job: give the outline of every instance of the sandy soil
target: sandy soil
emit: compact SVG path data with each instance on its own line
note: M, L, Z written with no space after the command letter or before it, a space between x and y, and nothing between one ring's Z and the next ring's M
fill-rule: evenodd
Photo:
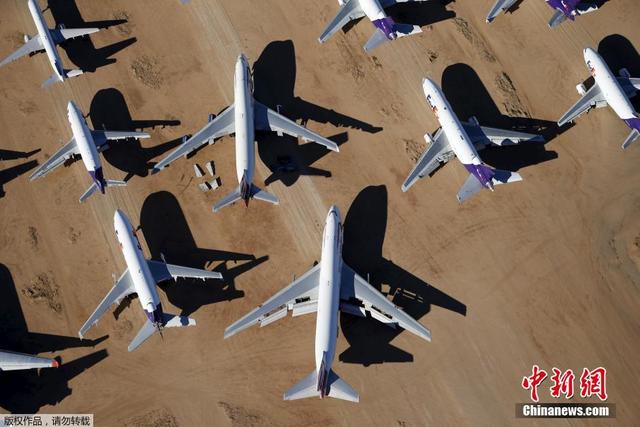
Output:
M598 48L616 71L623 66L639 76L640 10L634 0L611 0L598 12L552 31L545 26L551 11L541 0L523 0L516 11L487 26L483 19L493 0L460 0L445 7L438 2L392 10L397 20L424 24L424 34L395 42L368 56L361 51L373 28L364 20L320 46L315 39L338 8L334 0L302 1L194 0L186 7L177 0L52 1L46 19L72 25L125 18L126 22L62 49L67 69L74 65L95 71L42 91L40 85L52 73L43 54L0 69L0 149L40 153L0 162L4 195L0 202L0 267L3 328L2 347L62 357L64 366L53 372L3 374L1 408L17 412L95 413L97 425L385 425L515 425L514 404L529 400L519 383L535 363L548 370L607 367L609 400L617 405L617 424L634 425L638 420L640 241L640 147L619 150L628 130L608 108L590 114L560 133L552 123L578 98L574 86L589 75L581 59L584 46ZM360 405L334 400L281 401L282 393L312 370L314 317L288 318L263 329L254 328L223 342L224 328L308 269L319 256L323 221L330 204L337 204L345 216L345 260L432 330L432 343L369 321L342 316L335 371L361 394ZM255 64L256 97L342 143L339 155L272 135L259 138L258 176L282 200L279 208L255 202L246 209L238 204L213 215L211 205L235 185L233 139L224 138L153 177L147 173L147 163L158 159L232 101L233 65L241 51ZM493 166L520 171L525 181L482 194L460 207L454 197L467 172L454 161L404 194L399 187L424 144L421 136L439 126L424 102L420 80L427 75L440 82L461 120L475 114L482 124L541 129L550 141L544 145L493 150L483 156ZM114 209L123 209L142 230L145 253L194 266L212 266L226 274L225 283L172 283L162 286L165 311L193 315L199 326L154 337L130 355L125 348L145 319L136 300L106 315L83 342L76 339L78 329L112 285L112 273L119 274L125 266L112 229ZM96 128L145 128L153 137L140 143L116 143L105 154L105 176L114 179L130 178L129 184L80 205L76 201L90 183L80 161L31 184L27 172L70 138L65 105L73 99ZM35 30L24 0L3 0L0 4L0 51L4 55L19 45L23 33ZM214 160L223 187L206 195L198 189L191 164ZM278 156L292 155L304 173L270 176ZM544 419L526 424L550 425Z

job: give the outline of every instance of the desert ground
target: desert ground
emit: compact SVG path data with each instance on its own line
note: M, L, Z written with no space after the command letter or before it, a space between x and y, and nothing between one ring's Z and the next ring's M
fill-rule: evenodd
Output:
M193 0L186 6L175 0L49 0L46 21L71 27L118 24L59 48L66 68L81 68L89 72L45 90L40 85L53 73L43 53L0 68L0 181L3 189L0 201L0 348L61 358L60 369L1 374L0 412L93 413L99 426L496 425L637 425L640 366L640 145L620 150L628 129L608 107L581 117L574 125L559 130L554 122L579 98L574 86L590 77L581 53L588 46L598 49L615 73L623 67L640 77L640 8L635 0L609 0L599 11L552 30L546 26L552 11L542 0L522 0L517 8L488 25L483 20L494 0L436 1L390 9L397 21L423 25L424 33L380 47L369 56L361 50L374 28L365 18L320 46L316 39L337 10L336 0ZM330 399L282 400L282 394L313 369L315 315L287 319L223 340L223 329L309 269L319 258L324 218L332 203L340 207L345 225L344 260L433 332L431 344L371 320L342 315L334 370L361 395L359 404ZM152 176L148 168L233 101L233 68L241 51L253 66L256 99L340 143L340 153L275 134L259 135L256 183L281 198L280 206L238 203L214 215L210 206L236 186L233 137L226 137ZM481 155L491 166L518 171L525 181L481 193L461 206L454 197L468 173L454 160L403 194L399 187L426 145L422 135L439 127L422 94L422 78L429 76L439 83L461 120L476 116L481 124L542 132L547 143L491 149ZM193 316L198 326L154 336L132 354L126 348L146 319L135 298L109 311L82 341L76 333L126 267L113 231L113 213L121 208L137 227L146 256L223 272L225 281L180 281L160 285L164 311ZM535 363L546 370L607 367L608 402L617 404L615 421L516 420L514 404L530 400L520 383ZM107 179L128 179L128 185L77 203L90 181L80 160L31 183L29 173L72 137L65 108L73 99L94 129L145 129L152 138L138 142L116 142L102 155ZM24 0L0 1L0 57L8 54L36 31ZM212 160L223 187L205 194L198 188L192 166ZM278 157L291 156L298 170L278 172ZM548 380L540 390L542 401L550 401Z

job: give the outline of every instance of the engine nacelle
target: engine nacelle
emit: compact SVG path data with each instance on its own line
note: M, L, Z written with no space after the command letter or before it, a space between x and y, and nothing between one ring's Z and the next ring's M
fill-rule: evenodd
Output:
M215 117L215 115L213 114L209 114L208 117L208 121L209 123L213 121Z
M581 83L576 86L576 88L577 92L581 95L579 96L583 96L585 95L587 91L585 85L582 83Z
M28 43L31 39L29 35L25 34L24 33L23 39L25 44Z
M631 76L630 72L626 69L628 68L623 68L619 70L619 75L622 77L626 78L630 78Z
M429 144L429 145L433 143L433 139L431 135L429 133L425 133L427 134L424 134L424 139L427 144Z
M475 126L479 126L479 122L477 118L475 116L471 116L468 121L471 124Z

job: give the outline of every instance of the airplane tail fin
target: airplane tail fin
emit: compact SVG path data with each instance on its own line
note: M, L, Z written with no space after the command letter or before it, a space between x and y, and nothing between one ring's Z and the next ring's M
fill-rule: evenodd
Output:
M155 333L159 331L159 329L157 325L148 320L147 320L136 336L131 342L128 347L129 352L133 351ZM169 328L170 327L177 327L196 326L196 320L184 316L180 316L163 313L163 327Z
M457 196L459 202L462 203L486 187L472 174L470 174L465 182L460 189ZM521 175L515 172L503 170L495 169L492 171L494 175L491 180L493 185L497 185L515 182L522 181Z
M94 181L89 188L82 195L79 200L80 203L82 203L88 198L95 193L95 191L99 189L97 185Z
M636 129L633 129L627 138L622 145L622 149L625 150L634 142L640 137L640 131Z
M318 377L317 372L315 370L286 392L283 397L284 400L294 400L312 397L320 397L321 393L318 387ZM327 396L338 399L354 402L359 402L359 395L353 388L344 381L331 369L328 376L328 387L329 391Z

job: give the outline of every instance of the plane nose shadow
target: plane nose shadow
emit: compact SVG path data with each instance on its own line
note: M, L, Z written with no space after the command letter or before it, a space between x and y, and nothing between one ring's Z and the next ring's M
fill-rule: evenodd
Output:
M140 131L157 127L176 126L180 125L180 121L175 119L159 120L133 120L126 101L122 93L114 87L98 91L92 99L89 114L94 130L115 130ZM145 177L149 174L149 170L153 165L151 160L180 145L182 139L177 139L160 144L150 148L143 147L141 141L136 139L132 139L128 141L114 141L109 143L110 147L102 153L106 161L117 169L127 173L124 180L127 181L134 176Z
M386 295L394 295L391 301L418 321L430 311L433 304L466 316L466 305L400 267L393 262L384 258L382 252L387 222L387 190L385 186L369 186L362 190L354 200L345 218L343 253L344 261L363 277L368 278L372 286L381 291L387 287ZM393 362L413 362L413 355L389 343L403 331L399 327L395 329L370 319L357 317L341 312L340 321L342 332L349 344L349 348L339 355L339 360L346 363L355 363L365 365Z
M480 126L494 127L503 129L542 135L546 142L522 142L516 145L497 147L489 146L480 152L480 156L488 164L496 168L517 171L522 168L552 160L558 157L557 152L546 149L546 145L557 136L570 128L566 126L562 128L558 127L556 122L531 118L527 110L518 96L517 90L506 73L500 73L495 76L496 83L505 100L503 104L509 115L504 115L497 106L489 92L474 69L466 64L459 63L449 66L444 70L442 78L442 90L461 122L467 121L470 117L474 116L478 119Z
M86 36L79 39L68 40L60 45L67 55L70 61L85 72L94 72L99 68L116 62L116 59L110 57L131 45L138 40L134 37L100 48L96 48L91 39L91 36ZM126 19L121 19L87 22L83 19L78 8L75 0L48 0L48 9L51 13L57 26L63 25L68 28L84 28L95 27L103 29L128 23Z
M296 64L294 43L290 40L283 41L274 41L268 44L253 65L254 91L255 99L305 127L310 120L320 123L329 123L339 128L355 129L370 133L378 133L382 128L317 105L295 96ZM281 181L287 186L293 185L300 176L309 175L331 177L331 171L311 167L313 163L330 153L330 150L311 142L299 146L297 139L288 136L278 137L270 133L257 139L258 153L262 161L270 170L271 174L265 181L266 185L276 181ZM347 133L343 132L329 138L339 145L346 143L348 139Z
M189 315L203 306L225 300L229 301L244 296L244 292L235 288L236 277L266 261L269 256L264 256L257 258L253 255L220 250L202 249L197 246L183 212L176 197L167 191L152 193L144 201L140 217L141 227L152 257L157 260L164 254L167 262L196 268L206 268L214 266L213 270L223 273L223 281L213 280L204 283L200 280L190 279L181 279L181 283L175 286L170 281L160 285L171 303L182 310L181 315Z

